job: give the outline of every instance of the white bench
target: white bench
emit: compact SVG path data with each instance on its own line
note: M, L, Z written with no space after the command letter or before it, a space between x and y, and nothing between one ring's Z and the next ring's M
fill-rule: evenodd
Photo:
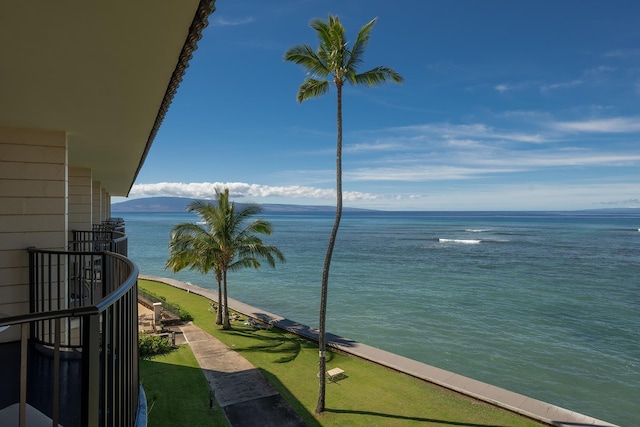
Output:
M340 368L334 368L326 372L327 376L330 381L334 381L338 379L343 376L344 376L344 370Z

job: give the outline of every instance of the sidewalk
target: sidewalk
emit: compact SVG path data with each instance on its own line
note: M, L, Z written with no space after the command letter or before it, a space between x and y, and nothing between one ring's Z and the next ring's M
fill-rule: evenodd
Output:
M270 385L261 372L240 355L203 330L190 323L179 327L184 338L190 346L208 382L217 402L222 409L231 427L252 427L256 426L277 427L300 427L305 426L304 422L275 389Z
M583 426L606 427L618 427L613 424L488 384L373 347L335 335L326 333L328 345L342 351L444 387L543 422L551 425L568 427ZM229 307L246 315L266 321L272 321L276 327L313 340L318 341L318 330L229 298ZM198 294L213 301L217 301L217 292L168 278L140 275L140 278L160 282Z

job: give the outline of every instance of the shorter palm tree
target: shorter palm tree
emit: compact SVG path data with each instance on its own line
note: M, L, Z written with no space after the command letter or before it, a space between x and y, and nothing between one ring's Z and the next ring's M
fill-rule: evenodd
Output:
M272 231L271 223L262 219L248 221L263 210L257 204L248 204L237 208L234 202L229 202L229 189L222 191L216 190L216 203L194 201L188 205L187 210L198 214L204 224L184 223L176 225L172 231L169 247L170 254L166 266L175 272L187 267L205 274L213 270L218 286L218 318L216 323L222 323L224 329L230 329L227 284L227 272L249 267L259 268L264 260L274 268L277 261L285 262L285 258L277 247L265 244L257 235L270 235Z
M207 274L212 270L216 279L218 291L218 302L217 309L216 324L222 324L222 275L221 264L218 259L221 256L212 235L209 233L208 229L197 224L189 223L185 223L177 225L173 228L169 245L170 256L166 263L165 267L175 273L187 267L191 270L196 270L203 274Z

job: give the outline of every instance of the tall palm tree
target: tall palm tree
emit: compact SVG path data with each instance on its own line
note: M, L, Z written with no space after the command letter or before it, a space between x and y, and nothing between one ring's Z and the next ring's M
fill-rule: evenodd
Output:
M325 327L329 271L336 238L342 214L342 91L344 84L374 86L390 80L400 83L404 80L398 73L389 67L379 66L361 73L357 72L370 38L370 34L376 18L364 25L360 30L350 50L346 41L345 30L337 16L329 15L327 22L315 18L309 25L315 30L320 44L315 52L310 45L296 45L285 53L284 59L300 65L304 68L309 76L302 83L297 94L297 101L301 103L305 100L326 94L329 90L332 81L337 90L337 132L336 155L336 213L323 266L319 326L319 390L318 401L315 412L320 414L325 409L325 392L326 350Z
M259 268L264 260L274 268L277 261L285 262L285 258L277 247L264 244L258 235L270 235L272 231L271 223L262 219L258 219L248 222L254 216L262 211L260 206L251 203L237 208L235 203L229 201L229 189L222 191L216 190L216 203L197 201L190 203L187 210L198 214L204 224L184 223L176 225L172 231L171 241L169 245L170 255L167 265L174 271L187 267L206 273L213 268L219 287L219 297L218 314L222 313L222 321L223 329L230 329L228 301L227 272L249 267ZM222 292L220 292L220 283L222 283Z

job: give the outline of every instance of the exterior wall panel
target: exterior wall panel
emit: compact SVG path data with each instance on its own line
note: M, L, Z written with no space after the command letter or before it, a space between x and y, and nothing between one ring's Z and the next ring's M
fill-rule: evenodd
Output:
M101 222L102 202L102 192L101 183L98 181L92 181L92 220L93 224L98 224Z
M28 311L28 246L64 250L67 245L67 142L65 132L10 128L0 128L0 210L0 313L13 314L20 314ZM0 337L0 341L7 341L13 338L11 333L3 333Z
M91 170L86 168L69 168L69 184L68 188L69 196L68 208L69 212L69 230L91 230L92 224L92 178Z

